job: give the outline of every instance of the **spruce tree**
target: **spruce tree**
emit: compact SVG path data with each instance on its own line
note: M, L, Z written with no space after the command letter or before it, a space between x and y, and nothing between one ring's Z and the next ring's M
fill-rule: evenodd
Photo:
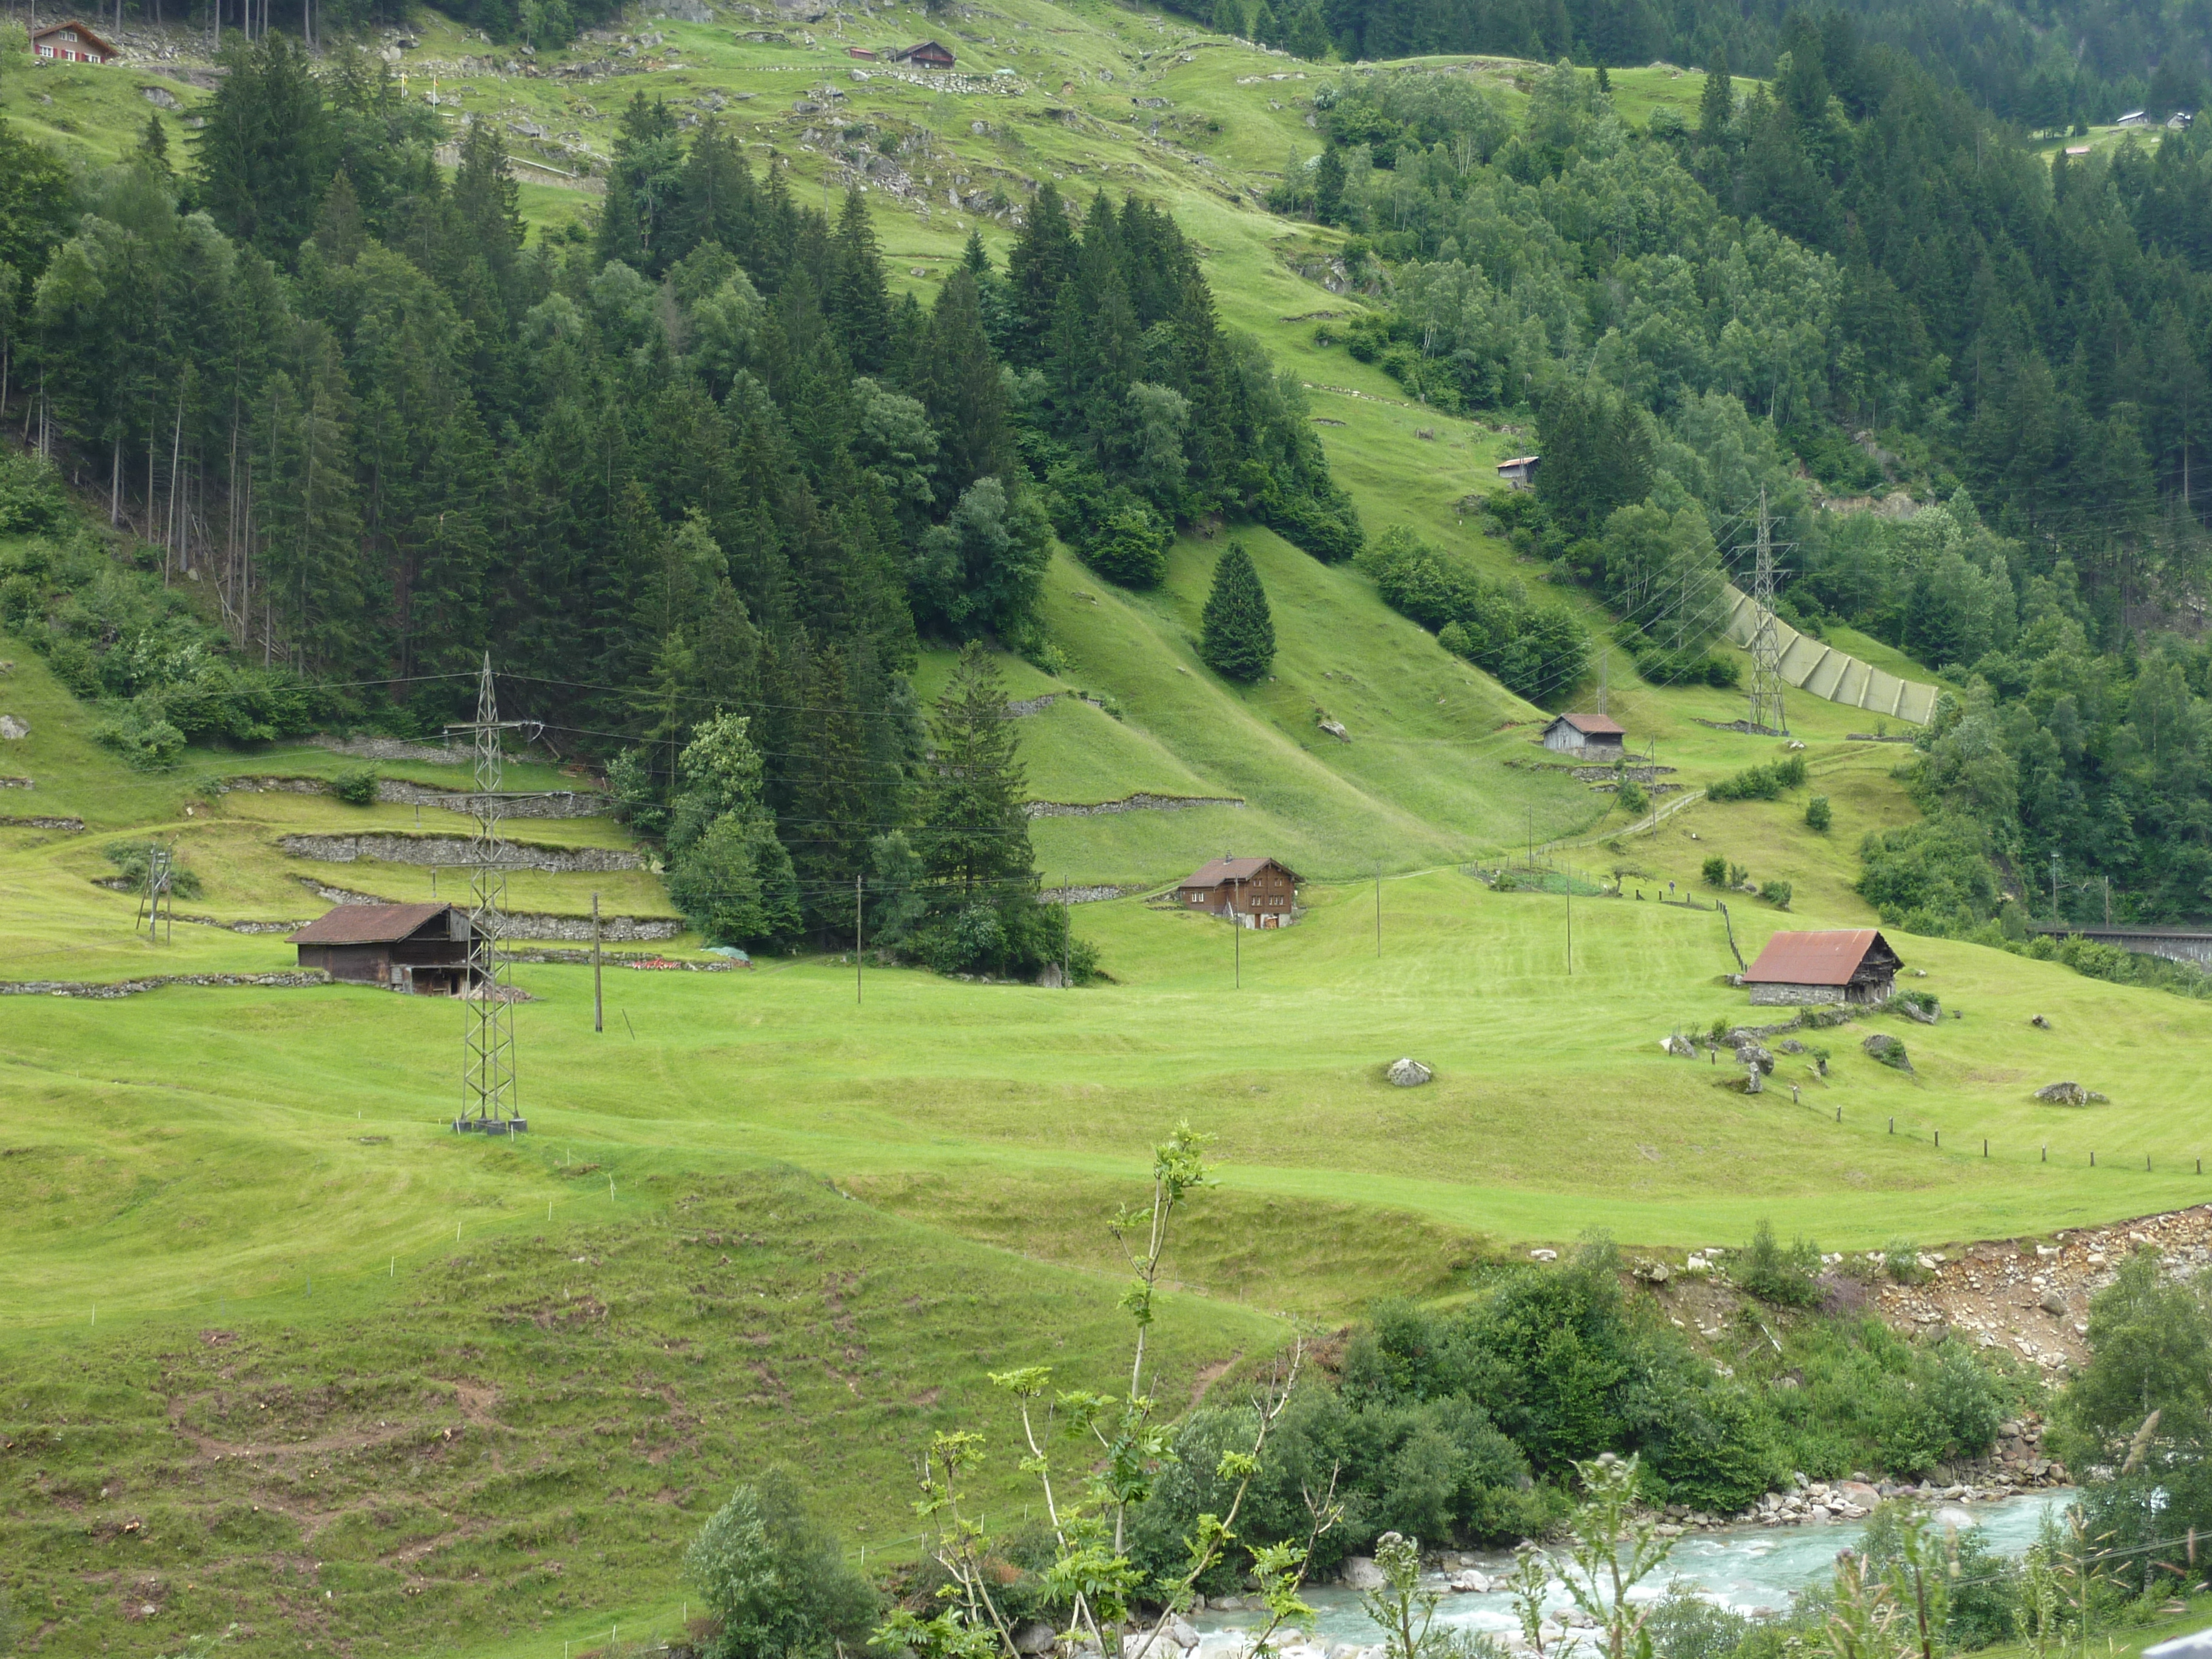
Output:
M1024 901L1035 879L1027 816L1023 807L1027 777L1018 760L1017 729L1006 712L1004 683L985 647L972 641L962 652L950 681L935 702L926 770L922 819L918 835L926 874L939 891L933 908L960 908L971 902L993 903L1014 889Z
M1731 72L1728 51L1724 44L1715 46L1706 73L1699 105L1698 137L1702 143L1715 145L1726 143L1734 109Z
M1275 651L1275 639L1268 604L1256 569L1241 542L1232 541L1217 564L1212 587L1203 611L1200 653L1206 662L1225 678L1245 682L1256 681L1267 673Z
M1308 3L1297 12L1291 23L1286 42L1289 50L1297 57L1310 61L1317 61L1326 57L1329 49L1329 39L1319 5L1309 0Z
M1216 0L1212 16L1212 27L1215 32L1237 38L1244 38L1248 22L1248 15L1243 0Z

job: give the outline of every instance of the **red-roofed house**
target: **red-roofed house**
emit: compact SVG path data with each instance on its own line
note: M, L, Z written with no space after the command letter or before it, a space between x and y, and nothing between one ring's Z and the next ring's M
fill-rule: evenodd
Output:
M1243 926L1272 929L1289 925L1295 916L1297 874L1272 858L1225 856L1208 863L1179 884L1175 894L1177 908L1231 918Z
M1547 750L1601 760L1611 760L1625 753L1625 728L1605 716L1570 712L1557 717L1546 727L1541 742Z
M1819 1004L1880 1004L1890 998L1901 959L1876 929L1866 928L1777 933L1743 975L1753 1005L1795 1006Z
M449 902L341 905L288 937L298 948L300 967L325 969L336 979L423 994L459 995L470 981L472 931L469 918Z

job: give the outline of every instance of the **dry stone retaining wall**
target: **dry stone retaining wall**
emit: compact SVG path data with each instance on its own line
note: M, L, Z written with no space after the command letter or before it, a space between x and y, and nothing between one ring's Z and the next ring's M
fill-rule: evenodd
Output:
M104 1000L118 999L169 986L294 988L331 983L331 976L321 969L250 974L212 974L158 975L108 982L51 981L0 981L0 995L46 995Z
M374 833L358 835L288 834L280 842L285 853L324 862L347 863L365 860L445 868L465 866L470 863L474 842L458 837L409 836ZM510 866L559 873L629 871L643 867L643 857L634 852L599 848L552 848L508 842L505 850Z
M1035 801L1024 803L1024 811L1028 817L1092 817L1139 811L1176 811L1206 807L1243 808L1246 803L1242 798L1210 798L1172 796L1139 793L1119 799L1094 803L1073 803Z

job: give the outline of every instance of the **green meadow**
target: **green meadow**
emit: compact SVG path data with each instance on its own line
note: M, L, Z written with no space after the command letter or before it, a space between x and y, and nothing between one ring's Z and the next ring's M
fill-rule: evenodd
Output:
M168 988L118 1000L23 995L0 1010L0 1559L40 1653L165 1652L235 1622L238 1651L538 1656L678 1626L681 1546L738 1480L778 1458L807 1468L854 1548L911 1557L915 1463L937 1431L980 1425L994 1437L979 1492L1004 1522L1022 1498L989 1370L1042 1360L1096 1386L1127 1365L1113 1212L1144 1194L1148 1146L1182 1120L1210 1136L1219 1183L1195 1200L1170 1257L1161 1384L1179 1407L1389 1294L1462 1295L1470 1269L1601 1230L1656 1253L1742 1242L1760 1218L1837 1249L2033 1235L2204 1201L2212 1007L1965 945L1892 934L1941 1023L1881 1014L1802 1038L1756 1097L1726 1064L1668 1058L1660 1040L1758 1016L1725 979L1778 927L1870 925L1855 887L1860 838L1917 817L1870 715L1793 696L1810 782L1778 802L1711 803L1696 792L1781 748L1731 730L1741 698L1605 670L1609 709L1662 769L1659 820L1633 818L1535 742L1549 712L1593 704L1593 683L1524 702L1387 608L1358 569L1321 566L1262 529L1179 540L1161 588L1132 594L1056 554L1043 607L1061 672L1003 661L1010 698L1054 700L1018 721L1030 798L1058 810L1165 796L1205 805L1039 816L1031 827L1044 881L1129 890L1073 912L1109 977L1079 991L963 981L819 953L706 973L606 967L602 1032L587 966L522 965L516 1030L526 1138L455 1136L465 1009L356 988ZM1340 235L1266 213L1268 184L1319 150L1311 97L1327 70L1103 0L977 0L948 24L909 8L760 31L635 17L623 74L597 82L530 75L432 13L399 67L447 114L501 121L526 160L523 207L542 235L587 221L599 198L579 181L632 92L711 106L823 199L883 155L869 198L897 281L927 297L975 228L1001 258L1012 235L987 195L1041 179L1157 197L1202 247L1220 310L1304 382L1318 431L1372 533L1399 524L1533 587L1542 577L1462 510L1532 439L1510 420L1442 416L1313 329L1365 303L1322 283ZM357 763L321 746L191 753L174 772L131 773L96 744L94 720L27 649L9 649L0 705L32 728L0 757L8 816L82 819L82 830L0 823L0 957L6 979L95 981L290 967L282 932L236 932L319 915L331 890L403 901L459 896L460 873L425 862L307 857L289 835L465 836L461 815L245 784L331 779ZM96 167L127 153L160 91L176 145L201 90L137 69L58 65L0 76L9 118ZM1307 878L1297 927L1243 934L1145 898L1228 850L1280 857ZM1215 558L1240 538L1267 587L1280 648L1270 678L1233 687L1205 669L1194 645ZM515 873L509 907L557 917L675 915L651 867L603 873ZM200 886L163 942L137 935L108 849L171 841ZM1610 75L1625 118L1694 112L1702 77L1661 64ZM961 53L962 80L929 84L846 54L939 33ZM611 817L519 823L516 839L552 849L631 846ZM1790 911L1698 884L1714 854L1795 890ZM1533 859L1575 873L1581 896L1494 888L1498 871ZM1518 102L1531 64L1431 59ZM575 788L574 775L543 758L509 766L510 789ZM465 788L460 766L378 762L382 776ZM2033 1090L2069 1078L2110 1097L2087 1109L2036 1104ZM1878 1066L1861 1046L1877 1031L1903 1037L1913 1070ZM1926 678L1897 653L1839 632L1838 643L1891 672ZM1383 1080L1401 1054L1436 1068L1420 1090ZM550 68L626 50L601 40L538 60ZM1833 803L1826 835L1802 823L1812 793ZM917 679L933 694L951 659L929 652Z

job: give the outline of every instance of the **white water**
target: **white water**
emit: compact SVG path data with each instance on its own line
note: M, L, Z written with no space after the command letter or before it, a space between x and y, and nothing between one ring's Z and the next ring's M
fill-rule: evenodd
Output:
M1718 1605L1744 1613L1784 1610L1793 1592L1827 1579L1839 1551L1856 1545L1864 1530L1862 1523L1837 1522L1826 1525L1736 1528L1686 1534L1677 1540L1667 1564L1632 1593L1638 1600L1662 1595L1670 1583L1680 1583ZM1970 1515L1981 1537L1999 1555L2017 1556L2035 1539L2044 1513L2069 1507L2075 1496L2070 1489L2057 1489L1987 1503L1942 1506L1948 1513ZM1383 1633L1364 1615L1359 1593L1339 1587L1310 1589L1304 1597L1320 1614L1310 1634L1323 1644L1374 1644ZM1518 1631L1517 1615L1508 1595L1449 1594L1443 1575L1426 1577L1425 1586L1444 1593L1437 1614L1437 1625L1502 1633ZM1202 1637L1199 1659L1222 1659L1240 1647L1237 1634L1262 1621L1262 1614L1208 1612L1190 1620ZM1478 1569L1494 1579L1513 1570L1510 1553L1480 1558ZM1573 1604L1564 1585L1555 1579L1547 1597L1547 1611L1561 1612Z

